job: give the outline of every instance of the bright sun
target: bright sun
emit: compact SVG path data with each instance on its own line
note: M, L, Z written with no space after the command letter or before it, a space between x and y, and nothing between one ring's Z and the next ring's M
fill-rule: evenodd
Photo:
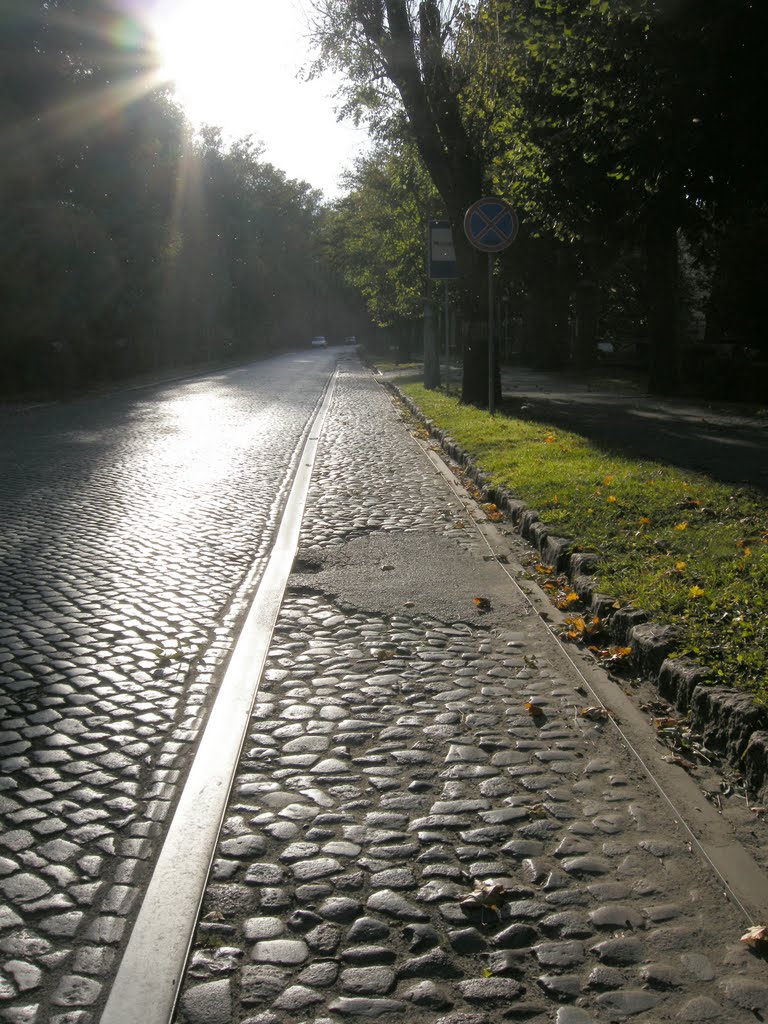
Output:
M273 4L251 0L220 0L213 6L209 0L166 0L157 11L155 29L162 64L161 74L175 84L177 97L193 120L217 124L227 117L229 106L247 104L257 80L268 78L275 65L275 56L266 43L279 19L269 11Z
M297 72L310 61L306 13L312 6L305 0L152 0L151 24L161 65L160 75L174 86L176 96L192 123L219 126L230 139L251 134L266 145L266 157L290 176L306 180L332 193L340 168L361 150L363 130L337 124L330 95L335 87L330 80L308 82L300 80Z

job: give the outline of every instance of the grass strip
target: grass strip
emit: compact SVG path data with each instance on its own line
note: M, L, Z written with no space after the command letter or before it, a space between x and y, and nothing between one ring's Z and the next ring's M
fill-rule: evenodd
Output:
M449 433L496 485L501 485L538 512L555 533L573 539L577 550L597 551L600 556L599 590L647 612L652 620L676 626L680 642L673 656L688 656L711 670L715 681L752 692L760 703L768 706L768 512L759 492L718 483L702 473L687 472L656 461L630 459L599 447L582 436L553 427L500 415L494 416L405 379L397 383L428 417Z

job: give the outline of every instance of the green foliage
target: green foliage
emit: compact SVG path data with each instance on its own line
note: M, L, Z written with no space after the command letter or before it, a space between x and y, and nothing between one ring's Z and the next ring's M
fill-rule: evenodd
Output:
M364 296L370 316L380 327L420 318L427 284L425 262L428 217L440 206L435 191L413 145L392 146L379 142L370 155L360 158L346 177L347 195L336 203L329 212L327 234L330 257L347 282Z
M48 384L58 388L162 365L196 362L302 344L317 330L332 336L361 332L360 306L325 258L325 213L320 194L264 161L260 147L247 138L225 147L219 128L209 127L195 135L171 97L153 83L153 51L139 25L106 0L5 0L0 27L0 355L4 390L20 390Z

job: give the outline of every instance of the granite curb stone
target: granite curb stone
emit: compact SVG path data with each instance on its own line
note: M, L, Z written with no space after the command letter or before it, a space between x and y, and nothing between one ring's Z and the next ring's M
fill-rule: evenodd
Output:
M516 498L505 487L495 487L454 439L421 412L417 405L391 381L382 381L383 386L396 396L440 444L444 452L460 466L480 489L484 500L493 502L506 513L521 536L539 551L543 561L567 575L582 600L589 604L590 613L606 619L614 642L633 647L632 663L642 675L656 686L662 696L683 713L690 712L693 731L702 736L705 746L725 757L732 766L745 773L748 790L755 798L768 799L768 732L760 727L768 724L764 712L745 691L711 684L711 677L705 668L686 659L671 659L666 656L674 649L674 627L649 622L641 609L623 608L611 615L615 599L596 593L593 575L597 570L600 556L593 552L573 552L574 541L557 536L540 520L538 512Z

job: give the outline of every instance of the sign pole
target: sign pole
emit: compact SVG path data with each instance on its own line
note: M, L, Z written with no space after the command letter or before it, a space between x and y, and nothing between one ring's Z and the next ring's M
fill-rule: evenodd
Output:
M448 283L446 279L444 282L444 330L446 367L445 371L446 385L446 391L450 393L450 363L449 340L449 312L448 289Z
M488 371L488 407L490 415L495 415L495 393L494 326L493 303L493 279L494 259L493 254L489 252L488 257Z
M503 251L513 242L517 234L519 225L516 213L506 201L497 197L484 197L471 205L464 215L464 229L467 239L474 248L488 254L488 410L491 415L495 415L495 366L493 282L494 254Z

